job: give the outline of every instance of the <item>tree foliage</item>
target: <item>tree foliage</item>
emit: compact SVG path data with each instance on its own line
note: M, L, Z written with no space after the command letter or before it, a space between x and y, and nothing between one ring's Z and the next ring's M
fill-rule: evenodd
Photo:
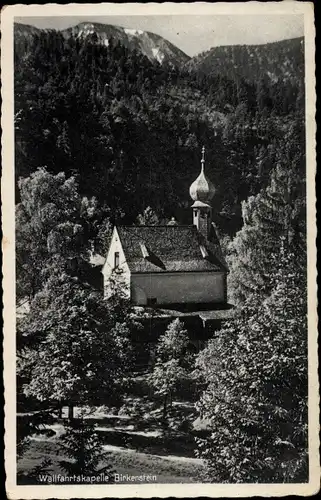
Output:
M305 166L300 145L300 137L302 139L303 127L298 125L298 128L292 127L287 134L288 142L285 151L279 151L276 165L272 170L269 183L256 196L252 196L242 203L243 227L236 235L228 247L228 259L230 270L228 286L231 301L237 304L243 303L259 287L262 293L269 294L271 256L280 246L280 238L285 238L290 246L298 263L302 261L301 256L305 253L306 242ZM306 262L302 262L303 268Z
M199 355L197 365L206 387L199 403L199 414L211 422L209 438L199 441L199 455L207 461L207 478L214 482L302 482L307 480L308 469L307 414L307 313L306 276L298 267L293 254L282 247L280 254L271 259L270 294L265 300L257 289L256 295L247 300L231 322L227 324Z
M160 223L159 219L157 215L149 205L143 212L143 213L138 215L137 220L137 224L140 225L159 225Z
M52 268L52 274L43 290L37 294L30 308L30 313L20 326L19 335L25 339L19 353L18 374L28 380L24 387L24 393L48 404L55 403L72 405L98 401L105 397L109 402L118 401L121 393L123 381L130 368L130 332L133 327L129 312L123 304L113 304L103 301L100 294L77 278L66 275L60 267L56 271Z
M192 362L192 357L188 350L188 345L189 341L188 334L184 327L183 323L177 318L170 324L165 332L159 339L156 348L156 361L152 372L150 375L150 381L155 390L158 395L162 396L163 400L163 419L165 422L168 415L168 410L171 406L172 402L172 397L178 389L180 382L189 377L189 372Z
M112 482L112 467L107 463L110 459L109 454L104 451L101 439L98 435L93 424L88 423L84 418L79 418L68 423L65 428L65 431L61 439L60 450L62 454L65 458L60 460L59 464L69 477L75 476L75 482L77 482L77 476L96 476L103 474L109 478L108 482Z
M41 288L45 281L44 274L47 266L55 259L60 256L67 262L73 258L86 257L88 250L87 242L90 224L95 214L96 202L94 198L89 199L79 195L77 183L74 177L66 178L65 173L61 172L56 175L50 174L45 168L39 168L29 177L19 179L20 201L16 208L16 248L17 270L17 298L33 297Z
M205 72L193 67L173 68L150 62L146 57L109 39L108 47L97 43L97 37L64 36L56 31L34 33L28 40L15 39L15 135L17 299L29 297L30 313L17 323L18 381L25 396L51 408L67 403L72 411L74 404L115 401L124 389L132 364L131 334L138 326L131 313L127 297L116 288L106 302L93 287L89 277L93 272L88 263L90 250L106 253L113 223L157 224L175 214L180 223L191 223L188 188L197 175L201 146L206 147L206 171L217 189L212 208L216 224L226 244L230 269L229 289L234 302L241 305L236 316L198 357L197 365L205 389L199 405L200 414L211 422L211 435L199 444L200 454L206 461L210 481L306 481L307 459L307 411L305 257L305 176L303 47L291 42L284 44L286 67L301 66L282 81L283 66L274 64L274 51L254 50L252 68L256 76L238 73L250 48L217 48L215 54L231 54L231 63L219 74L210 74L212 53L200 56ZM188 338L182 322L174 320L157 344L156 361L150 380L157 394L163 399L163 416L166 421L172 396L183 379L189 376L192 360L187 351ZM84 467L96 472L101 452L93 430L80 421L69 425L64 446L72 462L63 464L68 472ZM279 81L267 81L261 67L273 67ZM21 428L19 443L23 452L27 432Z

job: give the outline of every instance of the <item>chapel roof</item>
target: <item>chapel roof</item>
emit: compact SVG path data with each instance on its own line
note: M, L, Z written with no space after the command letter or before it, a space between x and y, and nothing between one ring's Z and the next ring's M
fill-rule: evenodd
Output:
M209 241L200 233L194 225L189 226L175 225L165 226L118 226L117 229L129 268L133 272L143 273L190 272L206 271L209 272L228 271L227 266L221 251L214 227Z

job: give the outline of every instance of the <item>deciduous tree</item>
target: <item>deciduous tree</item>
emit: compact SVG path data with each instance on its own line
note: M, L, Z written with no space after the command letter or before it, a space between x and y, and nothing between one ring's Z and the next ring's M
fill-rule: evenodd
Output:
M137 220L138 225L159 225L159 219L157 215L154 211L149 205L143 212L143 213L138 215Z
M206 475L209 480L215 482L305 482L308 476L307 367L307 313L306 276L301 271L292 253L283 249L276 260L271 260L270 295L264 299L258 289L237 313L235 319L225 326L198 356L197 366L206 387L198 405L200 416L210 422L209 437L198 441L200 456L206 461Z
M82 257L86 258L88 250L86 240L89 225L95 214L96 204L95 199L82 198L79 194L77 184L74 177L67 178L63 172L53 176L44 168L40 168L29 177L19 179L20 201L16 208L16 226L17 298L32 297L40 290L44 283L43 271L50 265L50 261L58 256L63 256L65 262L74 257Z
M69 404L71 418L74 405L100 401L111 404L120 400L124 382L130 371L131 350L130 333L135 326L124 300L117 302L114 296L111 303L102 299L101 293L95 291L76 276L72 277L63 272L63 267L56 266L42 291L37 294L30 307L30 312L20 326L19 335L25 339L19 352L18 367L18 374L26 380L23 389L25 395L34 397L46 405Z
M179 319L175 319L168 327L164 334L159 338L156 349L156 362L150 377L151 383L157 394L163 397L163 419L165 423L168 415L168 409L171 407L173 394L177 391L180 382L189 377L189 368L191 367L192 357L188 352L188 346L189 340L187 332L184 328L183 324Z

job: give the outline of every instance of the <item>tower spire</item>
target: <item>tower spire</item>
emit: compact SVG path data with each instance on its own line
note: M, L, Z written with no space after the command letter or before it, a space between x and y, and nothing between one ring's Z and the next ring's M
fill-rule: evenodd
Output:
M203 145L201 152L202 153L201 160L201 172L197 178L190 187L190 196L194 202L192 206L193 210L193 223L202 234L207 238L209 238L211 230L211 199L214 197L215 189L210 180L206 178L204 171L205 161L205 148Z
M195 181L194 181L190 187L190 195L194 202L198 203L199 202L204 203L210 206L210 200L212 199L215 192L215 188L209 179L205 175L204 171L205 161L205 148L203 145L201 152L202 153L201 160L201 171L199 175Z

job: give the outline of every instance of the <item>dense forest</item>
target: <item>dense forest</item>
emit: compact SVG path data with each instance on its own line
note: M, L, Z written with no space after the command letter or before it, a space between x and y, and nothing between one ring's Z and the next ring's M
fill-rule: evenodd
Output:
M65 405L69 406L70 425L64 446L75 462L63 464L64 470L80 470L86 451L90 472L97 471L99 449L93 428L81 421L72 423L74 407L78 404L98 405L109 395L116 407L134 377L133 331L141 329L140 323L133 320L131 306L117 287L109 302L104 300L74 264L80 256L87 262L90 250L104 252L112 223L162 224L174 215L180 223L192 223L188 188L199 172L201 147L206 147L206 173L217 189L213 202L213 215L230 271L228 287L229 300L236 306L235 315L198 355L186 355L187 333L183 324L176 319L158 340L154 362L144 382L162 402L163 408L159 422L164 434L171 432L172 400L183 381L197 385L197 412L210 423L209 432L196 439L197 454L204 460L206 481L219 482L306 482L308 467L307 440L306 224L304 70L302 40L296 39L267 46L217 48L181 64L152 60L135 47L110 37L106 45L94 31L81 38L76 30L63 32L16 28L15 44L15 135L17 298L29 300L29 313L17 322L19 403L42 405L51 416ZM22 457L27 438L35 424L33 420L28 428L18 427L18 450ZM98 455L90 458L93 441ZM75 441L82 440L76 457Z
M97 43L95 32L86 38L66 37L59 32L43 31L28 37L17 37L15 63L16 178L28 176L39 167L46 167L51 174L63 171L68 175L76 175L81 194L96 197L99 204L108 206L115 218L122 217L124 221L131 224L148 205L162 218L174 215L183 222L190 222L188 187L198 172L201 146L206 145L206 170L217 189L214 208L219 228L232 236L241 226L241 202L266 186L271 168L280 161L280 152L288 142L288 131L295 128L295 136L291 135L292 141L303 146L304 138L303 118L304 114L304 102L302 73L292 71L293 87L283 80L268 86L263 72L261 79L254 78L251 82L230 76L208 76L201 72L160 65L157 61L152 62L136 50L131 50L110 39L108 47ZM301 46L294 43L299 58Z

